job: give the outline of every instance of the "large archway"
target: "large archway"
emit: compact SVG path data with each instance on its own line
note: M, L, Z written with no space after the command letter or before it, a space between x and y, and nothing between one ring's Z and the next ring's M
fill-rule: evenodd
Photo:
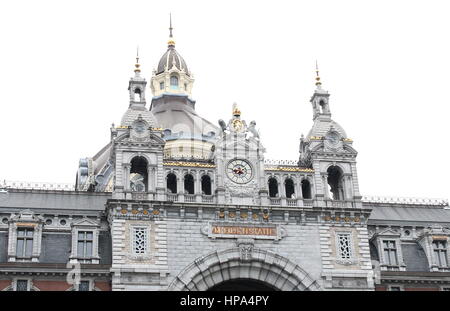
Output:
M279 290L265 282L262 282L258 280L248 279L235 279L231 280L228 280L221 283L217 284L212 287L207 290L209 291L274 291Z
M243 257L242 249L238 247L224 250L217 250L204 256L198 258L183 270L174 279L167 289L176 291L183 290L199 291L214 290L225 290L231 285L237 285L243 288L256 287L254 290L260 290L261 287L267 290L297 291L302 290L321 290L320 286L309 274L296 264L284 257L272 252L256 248L252 248L250 256L247 252Z

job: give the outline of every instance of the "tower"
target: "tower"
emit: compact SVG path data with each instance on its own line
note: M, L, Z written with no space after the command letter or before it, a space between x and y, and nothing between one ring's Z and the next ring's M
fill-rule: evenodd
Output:
M128 89L130 97L129 106L122 118L120 126L111 128L111 161L113 164L115 173L113 197L119 199L139 198L144 199L156 199L158 195L158 191L162 192L163 181L160 177L158 180L158 171L162 171L162 161L163 149L165 142L161 137L163 132L158 128L156 119L150 111L146 109L145 93L146 81L140 74L139 56L137 56L134 70L135 74L129 81Z
M227 125L223 120L219 120L219 124L222 130L220 138L215 145L214 152L214 161L217 166L217 178L218 182L217 189L218 203L246 205L253 205L264 204L267 197L264 168L264 155L265 149L260 142L259 135L255 128L256 122L252 120L248 126L246 121L241 119L241 112L235 103L232 110L232 116Z
M171 17L170 16L169 38L167 43L168 45L167 50L160 60L157 67L153 72L150 85L153 95L157 97L164 94L183 95L190 97L194 80L191 73L188 68L185 61L175 48L175 41L173 37L173 30Z
M163 137L166 143L164 150L165 158L211 160L211 149L214 143L217 139L216 134L220 131L217 127L197 114L195 110L195 102L191 97L191 93L194 81L192 74L183 58L175 49L175 41L173 37L172 21L170 20L168 47L166 52L162 56L158 63L157 69L153 71L150 86L153 96L151 100L150 110L157 119L159 125L163 130Z
M316 190L315 195L317 200L326 206L331 205L335 205L339 203L343 207L359 206L361 197L359 189L356 166L356 160L357 152L352 146L353 141L349 138L343 128L331 118L330 102L329 101L330 94L322 86L317 65L316 63L316 88L310 100L313 112L313 125L306 138L302 137L300 141L300 156L299 161L300 165L310 167L314 169Z
M145 79L141 75L139 60L139 50L137 50L135 69L134 70L135 74L134 77L130 78L129 83L129 87L128 87L130 98L130 107L133 107L134 109L143 110L145 109L146 102L145 97L145 91L147 83Z

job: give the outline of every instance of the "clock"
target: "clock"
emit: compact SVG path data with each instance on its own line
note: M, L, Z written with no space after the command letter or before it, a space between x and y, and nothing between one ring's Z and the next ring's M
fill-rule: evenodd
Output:
M339 141L339 137L340 138L339 134L335 132L331 132L326 136L326 140L332 145L336 145Z
M252 168L250 164L246 160L236 159L231 161L230 161L227 166L226 171L228 178L232 180L234 182L239 184L243 184L247 183L252 179L253 175Z
M137 133L141 133L144 132L145 128L146 128L146 124L142 121L137 121L136 123L135 121L133 128L134 126L134 128Z

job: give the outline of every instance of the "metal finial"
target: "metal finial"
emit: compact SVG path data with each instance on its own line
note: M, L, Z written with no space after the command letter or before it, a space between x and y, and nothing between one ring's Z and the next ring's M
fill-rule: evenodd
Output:
M316 81L315 85L318 86L320 86L321 85L319 73L318 64L316 59Z
M169 28L170 32L169 37L172 38L173 37L172 32L173 28L172 27L171 12L170 15L170 27Z
M134 71L135 73L139 73L141 71L139 67L140 67L139 60L139 46L137 46L137 50L136 59L135 69Z
M171 13L170 14L170 25L169 29L170 33L169 34L168 47L170 48L175 46L175 42L173 38L172 30L173 30L172 24Z
M136 63L139 63L139 46L137 46L136 61Z

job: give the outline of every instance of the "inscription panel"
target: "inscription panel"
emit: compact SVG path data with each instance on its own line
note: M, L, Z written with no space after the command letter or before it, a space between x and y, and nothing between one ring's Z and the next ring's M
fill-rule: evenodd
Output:
M286 231L283 227L276 225L266 225L240 224L238 225L234 223L226 224L228 223L210 223L201 229L202 233L206 235L211 238L241 238L243 237L257 239L267 239L278 240L286 236Z

